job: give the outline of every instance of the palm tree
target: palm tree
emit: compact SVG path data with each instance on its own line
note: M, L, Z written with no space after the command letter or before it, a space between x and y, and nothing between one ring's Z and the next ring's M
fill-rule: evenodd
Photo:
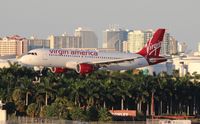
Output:
M118 100L116 99L120 99L121 101L121 109L124 109L124 100L125 102L126 98L130 98L132 95L129 93L131 85L129 80L130 79L127 75L124 73L119 72L116 72L112 73L110 80L112 81L110 83L112 91L112 95L113 95L116 101ZM129 79L127 79L125 78L129 78Z
M92 80L89 78L90 79L86 79L84 82L85 86L85 91L86 95L85 93L85 98L87 101L86 103L88 104L85 106L95 106L93 105L97 102L100 103L96 100L99 100L100 96L99 95L100 90L98 89L100 88L99 85L100 83L96 80Z
M115 100L113 94L113 89L111 88L111 84L112 82L110 78L106 78L102 80L101 79L100 86L101 84L99 95L100 93L100 100L102 101L104 109L105 107L106 109L107 102L115 102Z
M15 77L10 73L5 74L7 75L2 75L2 84L3 82L6 86L6 91L7 89L6 94L6 102L9 101L13 101L11 100L12 98L11 99L12 93L13 89L14 91L15 85Z
M53 88L54 82L51 82L51 79L48 77L41 77L41 81L40 84L39 84L42 89L41 90L40 89L41 93L45 93L45 104L47 107L48 103L48 97L50 97L51 98L52 96L53 98L56 92L55 88L54 90Z
M83 97L82 96L86 95L83 93L84 85L83 81L82 81L78 79L76 80L69 80L70 85L69 83L69 90L68 88L69 92L69 97L74 103L74 104L79 106L80 108L81 104L81 98L83 101Z
M26 98L25 96L25 105L28 106L29 102L28 103L29 97L29 95L32 95L31 89L32 91L33 87L32 79L31 79L26 76L25 76L23 77L22 77L19 79L18 80L19 83L21 84L20 87L25 94Z
M135 88L131 90L135 92L132 92L132 96L136 97L135 98L135 102L137 105L137 110L138 112L142 112L142 104L146 103L146 97L150 96L149 95L146 89L144 88L146 87L145 76L143 74L139 73L138 75L134 75L133 78L133 83L134 83L132 87L133 88Z

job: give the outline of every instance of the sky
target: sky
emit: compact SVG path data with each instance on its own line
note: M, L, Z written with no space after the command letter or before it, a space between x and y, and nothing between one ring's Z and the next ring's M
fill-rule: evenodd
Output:
M108 28L110 24L116 24L125 29L138 30L154 29L155 30L158 28L166 28L169 33L176 38L179 42L186 42L188 45L188 49L197 50L197 45L200 40L200 0L0 0L0 37L8 36L12 35L17 34L21 36L29 38L30 36L34 36L40 38L47 38L50 34L56 35L60 35L66 32L72 35L77 27L88 27L96 32L100 43L102 40L102 31Z

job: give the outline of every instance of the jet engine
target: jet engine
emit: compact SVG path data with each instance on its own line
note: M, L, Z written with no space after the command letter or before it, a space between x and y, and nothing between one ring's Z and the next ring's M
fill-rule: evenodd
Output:
M67 69L59 67L55 67L51 68L51 71L54 73L63 73L67 71Z
M90 64L82 63L83 64L78 64L77 67L76 72L77 70L77 73L83 74L87 74L93 72L95 70L94 66Z

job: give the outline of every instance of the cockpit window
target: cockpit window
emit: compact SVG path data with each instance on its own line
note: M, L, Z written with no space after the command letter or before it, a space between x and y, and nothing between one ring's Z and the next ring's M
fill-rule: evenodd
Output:
M35 52L29 52L28 55L37 55L37 53Z

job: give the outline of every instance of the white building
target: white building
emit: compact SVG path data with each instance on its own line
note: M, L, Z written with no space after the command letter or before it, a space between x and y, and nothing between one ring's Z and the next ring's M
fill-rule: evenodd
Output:
M167 31L164 35L163 42L161 42L161 49L160 54L165 55L169 55L170 53L170 35Z
M145 35L144 32L140 30L134 30L136 31L132 31L128 33L128 51L131 52L137 52L141 49L142 49L145 44L145 37L144 39Z
M184 42L178 42L178 52L180 53L184 53L185 52L187 48L187 44Z
M198 72L196 73L200 74L200 57L196 56L198 57L192 56L188 56L186 57L178 57L173 59L173 64L175 65L175 69L179 70L180 75L183 76L187 73L193 74L191 73Z
M200 52L200 41L198 44L198 52Z
M169 47L170 48L169 51L170 55L173 55L178 54L178 42L177 41L174 37L170 36L170 40Z
M76 37L80 37L81 39L81 44L82 42L81 47L82 48L98 48L98 39L94 31L93 31L89 29L85 29L80 27L75 30L75 35Z
M198 51L196 52L194 52L194 56L200 56L200 41L198 44Z
M127 53L128 51L128 42L127 41L123 41L122 43L123 49L122 47L122 51Z
M185 57L175 56L171 59L170 59L166 62L161 63L154 65L141 68L140 69L144 70L148 70L149 74L151 75L155 74L159 74L161 72L166 72L170 75L172 74L173 70L179 70L179 75L182 76L186 75L188 73L193 74L195 72L198 74L200 74L200 57L193 57L195 56L191 57L192 56L188 57Z
M140 68L140 69L145 71L148 70L148 74L152 75L156 75L162 72L167 72L167 74L171 75L173 71L175 68L175 67L171 61L167 61L167 62L160 63L155 65L148 66Z
M152 37L154 33L155 32L151 29L147 29L149 30L144 31L144 36L145 34L144 39L144 43L148 42Z
M144 47L144 46L152 37L154 33L155 32L151 29L145 31L137 30L133 31L128 33L128 51L132 52L136 52L140 50L140 49ZM177 41L173 41L176 39L171 40L170 37L170 33L166 32L164 36L163 41L161 44L161 49L160 53L163 55L167 55L172 54L169 52L176 53L177 47Z

